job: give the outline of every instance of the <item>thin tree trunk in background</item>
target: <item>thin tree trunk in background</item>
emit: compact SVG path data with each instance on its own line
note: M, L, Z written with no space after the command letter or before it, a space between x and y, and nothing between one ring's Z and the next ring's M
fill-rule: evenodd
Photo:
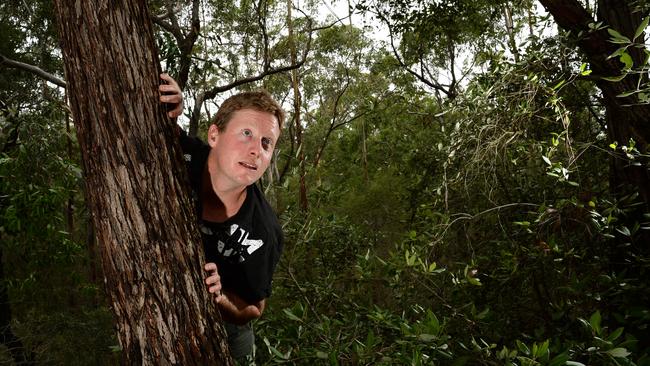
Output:
M509 45L510 49L513 54L515 62L518 63L520 59L518 50L515 38L515 32L513 19L511 10L508 4L504 4L504 15L506 30L508 35Z
M348 10L348 15L349 19L348 20L349 24L348 24L351 28L353 25L352 17L353 9L352 5L350 1L351 0L347 0Z
M71 190L67 201L66 210L66 222L68 234L72 236L74 232L74 190ZM73 151L71 133L71 121L68 109L67 108L64 115L66 128L66 145L68 156L68 158L71 162L73 159ZM64 100L68 103L67 90L65 94Z
M294 95L294 109L295 135L298 152L299 174L299 204L302 211L307 211L308 207L306 181L305 155L302 143L301 106L301 96L299 88L299 78L297 70L293 69L291 72L291 79ZM296 64L297 60L297 56L295 40L295 36L293 31L292 12L292 0L287 0L287 15L288 33L290 47L291 63Z
M367 150L366 139L365 120L361 118L362 146L363 171L365 182L368 183L369 181L368 171L368 167Z
M536 21L535 16L535 11L534 6L535 6L533 2L531 2L530 6L527 7L527 15L529 31L529 37L531 37L535 36L534 26Z
M159 67L146 2L134 0L112 1L89 0L83 1L57 0L55 4L71 107L80 146L86 181L86 193L105 277L106 290L111 300L125 364L170 364L179 365L232 364L218 313L212 297L204 288L202 266L204 260L192 205L187 192L186 174L175 134L176 128L166 117L158 101Z

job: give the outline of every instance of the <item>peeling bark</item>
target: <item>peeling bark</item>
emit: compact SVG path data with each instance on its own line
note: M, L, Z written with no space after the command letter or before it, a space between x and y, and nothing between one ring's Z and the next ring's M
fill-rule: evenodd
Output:
M202 268L204 260L193 208L188 194L184 167L173 123L168 120L158 101L159 65L153 39L152 27L145 1L57 0L55 4L71 107L80 146L86 181L86 193L103 268L105 285L112 304L125 364L171 364L175 365L232 364L218 310L203 285Z

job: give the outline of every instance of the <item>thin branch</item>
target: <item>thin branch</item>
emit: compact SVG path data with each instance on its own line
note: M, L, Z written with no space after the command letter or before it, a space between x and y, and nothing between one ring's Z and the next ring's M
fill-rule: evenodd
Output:
M176 40L179 46L183 42L184 38L183 34L177 20L176 13L182 11L182 6L180 6L175 10L171 1L167 1L167 11L164 15L160 16L152 16L151 18L152 22L158 25L165 30L172 34ZM164 21L168 18L170 22Z
M169 18L173 27L180 30L180 26L178 22L178 18L175 13L173 9L173 1L169 0L167 2L167 6L169 10Z
M231 83L225 85L212 88L205 92L199 98L203 100L208 99L213 99L218 94L232 89L242 85L260 80L267 76L275 74L290 71L299 68L305 64L309 51L310 53L312 38L312 32L310 27L309 36L306 48L304 49L300 59L296 64L275 68L265 68L260 74L249 77L236 80Z
M314 28L310 28L311 31L318 31L331 28L335 26L336 26L337 23L340 23L344 25L342 21L350 17L350 15L343 17L335 20L329 24ZM297 11L301 13L307 18L309 19L309 17L302 9L296 8Z
M1 54L0 55L0 65L5 65L9 67L20 69L34 74L45 80L57 85L58 87L66 88L66 82L63 80L51 74L36 66L21 62L10 59Z
M494 207L489 209L485 210L473 215L466 213L461 213L457 214L458 217L448 224L444 224L445 228L441 234L440 234L438 239L431 243L432 246L437 243L443 240L448 229L457 222L461 220L473 220L488 213L495 211L499 211L502 209L513 207L527 207L538 208L541 206L537 204L527 203L512 203Z
M152 15L151 18L153 21L160 20L164 20L169 18L174 14L181 12L184 5L185 4L181 4L179 5L174 9L171 5L170 7L168 3L167 10L164 14L156 15Z
M338 127L346 123L339 123L337 126L336 121L339 114L338 109L339 104L341 99L348 89L350 82L349 70L346 68L345 70L346 82L344 86L341 91L337 95L334 103L332 116L329 128L318 150L314 160L313 166L316 167L318 166L325 148L330 137L335 128Z
M179 86L183 89L187 83L189 75L192 59L191 57L192 51L197 40L201 27L199 16L200 12L200 0L193 0L192 7L190 31L179 44L180 54L179 73L178 80Z
M166 22L162 19L154 17L152 17L152 21L153 23L158 25L165 30L173 35L175 39L179 42L183 39L183 35L180 29L180 28L175 27L170 23Z
M377 16L385 22L388 26L391 47L394 55L400 67L401 67L409 73L425 84L434 89L442 92L449 97L452 93L446 89L438 83L427 79L421 74L413 70L407 65L398 52L394 42L394 36L388 20L381 14L377 12Z

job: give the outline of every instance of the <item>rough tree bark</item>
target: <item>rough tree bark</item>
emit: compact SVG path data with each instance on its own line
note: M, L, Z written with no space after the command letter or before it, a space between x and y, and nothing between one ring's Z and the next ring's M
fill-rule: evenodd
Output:
M595 77L615 77L623 74L623 65L616 57L608 59L611 54L615 52L619 45L612 43L606 29L592 31L589 27L589 23L603 22L603 26L608 26L631 39L647 13L634 10L637 2L633 0L598 0L597 20L576 0L539 0L561 28L572 32L580 49L585 54ZM620 81L614 82L600 78L596 83L602 92L606 111L607 129L610 142L616 142L620 145L628 145L630 139L634 139L639 152L647 153L650 141L650 105L640 104L636 96L622 98L616 96L637 88L638 78L643 76L630 74ZM637 190L645 203L646 209L650 208L650 172L647 159L632 162L621 152L612 160L611 187L616 191L630 185ZM630 48L628 50L636 66L644 65L644 53L642 49ZM643 33L636 41L641 44L645 41ZM632 163L641 163L640 167Z
M65 74L85 172L87 201L91 212L104 272L106 288L111 300L125 364L171 364L186 365L209 364L232 364L218 312L203 284L202 275L203 254L186 183L185 173L173 123L167 119L158 101L159 66L146 0L56 0L55 7L65 65Z

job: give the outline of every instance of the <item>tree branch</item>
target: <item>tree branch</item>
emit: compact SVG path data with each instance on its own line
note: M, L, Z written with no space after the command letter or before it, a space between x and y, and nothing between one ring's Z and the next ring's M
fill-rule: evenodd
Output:
M298 62L294 64L276 68L270 68L269 64L265 62L264 65L264 69L259 74L252 76L236 80L228 84L212 88L199 95L195 101L190 120L190 129L189 134L192 135L194 125L198 127L198 120L200 116L200 110L202 103L206 100L215 98L219 94L242 85L258 81L268 76L293 70L302 67L305 63L311 49L312 35L313 32L311 19L309 19L309 35L306 46L302 53L301 58Z
M167 22L160 18L156 17L151 17L152 21L155 25L156 24L168 32L172 34L177 41L178 42L182 41L183 37L182 33L180 29L175 27L170 23Z
M389 22L381 13L377 12L377 16L381 19L387 24L389 32L390 42L391 47L394 55L400 67L402 68L412 75L417 79L435 90L442 92L449 97L453 94L448 90L438 83L427 79L421 74L411 69L405 62L400 55L394 43L394 35Z
M63 80L51 74L36 66L21 62L10 59L1 54L0 55L0 65L5 65L9 67L20 69L31 73L36 75L45 80L57 85L58 87L66 88L66 82Z
M180 51L179 71L178 80L179 85L183 90L190 76L189 75L192 59L191 54L199 34L201 27L199 16L200 8L200 0L193 0L190 25L190 30L178 44Z

